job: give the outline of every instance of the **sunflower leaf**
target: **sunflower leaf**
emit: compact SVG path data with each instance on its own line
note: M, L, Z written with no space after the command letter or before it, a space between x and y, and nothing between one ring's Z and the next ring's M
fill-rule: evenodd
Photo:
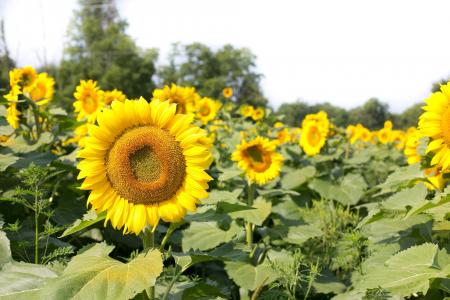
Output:
M106 217L106 211L102 212L101 213L97 215L94 211L90 211L85 214L84 214L82 219L77 219L70 227L66 229L60 237L61 238L73 234L82 230L105 219Z
M40 295L42 299L129 299L141 292L146 288L155 284L156 279L162 271L162 260L161 253L157 250L153 250L146 253L142 253L127 263L123 263L108 256L114 247L101 243L72 258L67 267L61 276L49 281L44 287Z

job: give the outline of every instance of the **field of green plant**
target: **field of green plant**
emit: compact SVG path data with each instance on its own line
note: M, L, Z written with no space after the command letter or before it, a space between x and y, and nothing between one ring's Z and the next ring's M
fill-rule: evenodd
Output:
M199 95L193 87L162 86L140 99L129 99L119 90L105 91L93 80L81 80L73 95L73 109L66 110L58 106L54 98L54 80L48 74L26 67L10 71L10 85L1 90L0 117L0 299L368 299L450 299L450 189L446 187L450 158L450 84L444 85L427 99L417 127L402 131L389 121L377 131L371 131L360 124L343 128L333 125L326 113L309 114L294 127L285 126L282 117L265 108L234 104L233 88L225 86L221 95Z

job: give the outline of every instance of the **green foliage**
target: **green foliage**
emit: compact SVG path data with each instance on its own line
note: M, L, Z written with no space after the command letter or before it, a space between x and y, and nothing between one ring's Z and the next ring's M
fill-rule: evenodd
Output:
M266 106L268 102L263 95L260 83L262 75L256 72L255 56L247 48L237 49L230 45L226 45L215 51L205 45L198 43L194 43L183 46L175 44L172 51L169 55L169 64L161 67L158 71L158 75L161 81L161 85L165 85L173 83L188 86L194 86L201 95L209 95L216 98L222 97L222 90L226 87L233 87L233 99L239 104L247 103L256 106Z

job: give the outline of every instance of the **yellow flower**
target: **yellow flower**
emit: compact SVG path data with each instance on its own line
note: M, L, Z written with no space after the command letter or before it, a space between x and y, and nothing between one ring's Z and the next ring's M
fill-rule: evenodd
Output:
M302 132L301 128L292 128L291 131L291 142L299 142L301 136L301 132Z
M252 117L254 112L254 107L250 105L242 105L240 108L240 113L245 117Z
M15 85L13 86L12 86L8 94L4 95L4 98L8 100L9 101L13 102L17 102L18 100L18 96L22 93L19 85Z
M237 162L238 166L244 171L249 181L254 182L260 185L263 185L279 176L284 159L282 155L276 152L276 143L272 142L265 138L259 136L249 142L242 141L241 144L236 146L236 150L232 155L232 160Z
M277 121L274 125L274 128L281 128L285 126L283 123L278 121L278 123Z
M19 110L17 110L17 103L10 103L8 108L7 109L7 114L6 118L8 123L9 123L12 128L17 129L19 126L19 121L20 121L19 117L21 114Z
M79 172L78 179L84 178L81 189L91 190L88 201L97 212L107 211L106 220L109 220L114 228L123 228L124 232L138 234L147 226L156 227L160 219L169 222L178 222L184 217L187 211L195 211L199 199L207 197L208 182L212 179L205 171L213 161L210 150L205 144L206 132L198 127L192 125L193 115L176 114L176 105L166 101L153 100L150 104L143 97L138 101L113 102L111 108L107 108L98 114L98 126L89 124L89 136L86 140L84 149L79 152L79 157L84 158L78 165Z
M409 165L417 163L421 161L421 157L418 152L417 150L419 143L419 141L420 137L419 132L416 131L408 136L406 140L404 151L405 156L407 157L407 161Z
M105 91L103 95L103 100L106 105L108 105L112 103L113 101L117 101L124 102L126 98L125 94L123 94L123 92L116 89L115 89L111 91Z
M388 129L392 129L393 128L393 124L392 121L388 120L384 122L384 128Z
M429 182L425 182L425 186L430 190L437 190L435 189L441 190L444 188L446 181L443 176L443 172L439 172L438 168L429 168L424 170L424 174Z
M302 122L302 127L305 127L306 123L308 123L312 121L316 122L317 124L320 128L321 132L327 136L329 132L330 124L329 120L328 119L327 113L323 111L319 111L318 113L314 114L307 114Z
M364 127L363 126L360 130L359 138L364 142L370 142L372 137L370 130Z
M427 105L423 107L424 112L420 117L418 127L420 134L430 138L430 142L427 147L426 153L434 153L431 163L432 166L436 166L445 171L450 165L450 82L444 85L441 85L441 90L432 94L426 101Z
M74 132L75 134L75 136L67 140L63 143L63 147L64 146L68 145L72 143L77 143L80 148L84 148L85 146L86 137L88 136L88 128L87 124L83 124L75 128Z
M351 144L355 143L357 139L357 133L356 126L352 125L348 125L346 129L346 133L347 137L349 140Z
M53 78L46 73L40 73L37 78L32 85L27 88L24 88L24 92L34 101L35 101L37 105L43 105L47 104L52 100L54 93L54 86L55 82Z
M326 134L324 130L323 126L320 126L319 122L313 120L303 124L301 137L300 140L300 145L305 153L310 156L314 156L320 153L321 148L325 145L326 139Z
M196 101L195 105L196 115L203 123L203 124L207 124L207 123L215 118L221 106L221 102L215 101L207 97L204 97L197 101Z
M104 106L103 97L103 91L99 90L97 86L97 82L92 80L84 81L86 80L81 80L80 85L76 87L76 92L73 94L76 100L73 105L75 108L75 112L78 112L77 120L82 120L86 117L89 123L95 123L97 115L101 110Z
M254 121L256 121L260 120L264 118L265 112L264 108L260 107L259 107L255 109L254 110L252 116L251 116Z
M18 85L21 87L27 88L34 84L35 81L37 77L37 74L34 68L30 66L26 66L26 67L18 69L14 69L9 72L10 84L11 89L14 86Z
M391 135L392 131L390 128L386 128L386 127L384 128L379 130L377 133L378 140L383 144L386 144L390 142L391 140Z
M155 89L153 93L153 100L158 99L161 101L170 101L170 103L177 103L177 113L183 113L192 112L194 108L195 101L200 97L196 92L194 87L185 87L177 86L176 84L172 84L170 88L167 84L163 89Z
M291 136L288 128L284 128L284 129L279 131L277 134L277 140L279 144L282 144L287 143L291 141Z
M405 147L406 137L405 133L403 131L399 130L394 130L393 132L392 130L391 140L395 145L396 149L401 150Z
M233 96L233 89L231 87L227 87L223 89L223 96L228 99L229 98Z

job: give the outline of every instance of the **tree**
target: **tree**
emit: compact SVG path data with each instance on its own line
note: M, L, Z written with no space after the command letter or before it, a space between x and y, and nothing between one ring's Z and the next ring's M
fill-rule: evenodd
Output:
M263 95L260 83L262 75L256 72L255 67L255 61L256 57L247 48L237 49L230 45L226 45L216 51L214 51L205 45L198 43L195 43L183 46L175 44L169 56L169 63L161 67L158 73L161 85L175 83L180 85L193 86L197 89L199 93L206 96L217 97L222 93L223 88L229 86L233 88L235 100L239 104L251 104L257 106L266 106L268 102Z
M15 67L15 63L10 57L8 47L7 47L3 20L1 20L0 23L0 78L0 88L5 88L5 87L9 88L9 70Z
M360 123L372 130L375 130L383 127L385 121L390 117L387 104L381 102L375 98L371 98L362 106L349 110L349 124L355 124Z
M138 48L133 41L125 32L127 23L119 18L118 13L113 0L79 0L80 9L76 12L70 28L69 41L65 48L63 58L59 67L55 66L49 68L49 72L55 76L58 84L62 88L61 93L71 99L75 88L79 83L80 79L93 79L98 81L102 89L111 89L116 88L124 91L129 98L137 98L141 96L148 96L154 85L152 78L155 73L155 62L158 52L154 49L144 51Z

